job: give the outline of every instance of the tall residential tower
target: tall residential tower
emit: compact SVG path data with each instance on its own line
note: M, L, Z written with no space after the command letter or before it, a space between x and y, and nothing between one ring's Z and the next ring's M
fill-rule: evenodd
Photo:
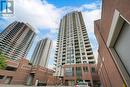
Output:
M56 60L56 66L60 66L66 64L81 64L79 63L86 64L94 64L95 62L95 61L92 49L90 43L87 32L86 33L86 29L83 19L81 12L78 12L77 11L69 13L62 18L64 19L61 19L60 25L58 38L57 45L56 55L55 60L56 58L55 62Z
M6 28L6 29L1 32L0 37L0 51L1 51L8 57L15 60L16 59L18 59L26 56L32 44L33 40L35 36L35 32L33 31L34 29L28 24L26 24L22 22L16 22L16 21L12 23L7 27Z
M65 80L69 83L73 83L68 81L71 81L72 79L73 78L69 79L65 77L74 77L73 81L77 82L76 81L76 78L80 78L78 77L80 76L82 77L79 79L86 81L92 80L93 79L88 79L83 77L82 70L83 68L87 69L86 71L90 68L89 64L95 64L95 59L93 53L88 36L81 12L75 11L72 12L67 14L61 19L59 31L57 44L56 53L55 61L56 71L55 75L58 76L64 76L64 80ZM79 73L76 75L73 73L75 73L77 72ZM75 67L79 66L78 67L78 68ZM79 74L80 72L80 75L78 75ZM74 76L78 76L76 77ZM91 77L90 75L89 77ZM77 69L79 70L76 70Z
M48 67L47 66L48 61L51 48L52 44L52 41L47 38L40 40L37 44L35 49L33 53L31 61L33 65L39 65L44 67Z

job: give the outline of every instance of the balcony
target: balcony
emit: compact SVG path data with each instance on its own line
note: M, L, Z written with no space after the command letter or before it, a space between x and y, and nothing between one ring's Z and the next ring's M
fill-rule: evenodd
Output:
M76 64L80 64L82 62L80 61L76 61Z
M87 58L90 60L94 59L94 56L92 56Z
M86 46L90 45L91 47L90 43L86 43L85 46Z
M90 48L86 48L87 53L88 51L92 51L91 46Z
M89 44L90 45L86 45L85 48L89 48L90 47L91 49L91 45Z
M81 59L76 59L76 62L81 62Z
M57 59L53 60L56 62L57 62Z
M75 49L79 48L79 46L75 46Z
M58 47L55 49L58 50L60 48Z
M95 64L95 61L89 61L89 64Z
M76 56L77 55L80 55L80 51L75 51Z
M78 39L75 39L74 42L78 42Z
M89 38L88 37L84 37L85 40L83 41L89 41Z
M93 52L89 52L89 53L86 54L88 55L93 55Z
M63 66L65 63L62 63Z
M58 64L54 63L55 66Z
M90 42L89 41L85 41L85 44L90 44Z
M90 51L87 51L87 53L93 53L91 49Z
M57 59L57 56L54 58Z
M62 57L62 61L65 61L66 58L64 57Z
M65 58L65 54L63 54L62 57Z
M75 49L75 52L80 52L80 50L79 49Z
M63 54L67 53L65 52L67 51L63 51Z
M87 55L87 57L94 57L94 55Z
M76 53L75 56L80 56L80 53Z
M92 48L91 47L87 47L86 50L87 51L88 50L92 50Z
M56 57L58 54L59 53L55 53Z

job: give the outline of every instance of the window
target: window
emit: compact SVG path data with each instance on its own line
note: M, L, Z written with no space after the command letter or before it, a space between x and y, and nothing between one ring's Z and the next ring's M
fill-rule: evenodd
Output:
M130 55L129 51L130 49L130 40L129 42L130 34L130 25L127 23L125 23L122 30L121 31L121 32L118 37L114 47L115 50L118 55L126 68L129 74L130 74L130 57L129 59Z
M83 52L82 55L85 55L85 52Z
M80 42L80 44L83 44L83 42Z
M87 58L85 56L81 58L84 60Z
M71 63L71 61L69 60L67 60L67 63Z
M76 76L78 77L82 77L82 71L81 67L76 67Z
M119 11L115 10L111 26L110 31L108 36L107 45L109 49L110 50L114 60L117 64L119 69L125 80L125 81L129 82L127 83L126 84L130 85L130 75L129 77L130 73L130 57L129 59L130 54L129 51L130 47L129 43L130 45L129 37L130 39L130 23L128 23L120 13Z
M12 71L16 71L17 69L17 68L9 66L7 66L5 70Z
M86 66L87 67L83 67L84 72L88 72L88 67Z
M66 67L65 70L65 74L67 77L71 77L74 76L74 68L72 67Z
M86 62L88 61L83 61L84 64L88 63Z
M84 47L82 43L80 46L82 49Z
M92 67L91 70L92 73L95 73L96 72L95 67Z

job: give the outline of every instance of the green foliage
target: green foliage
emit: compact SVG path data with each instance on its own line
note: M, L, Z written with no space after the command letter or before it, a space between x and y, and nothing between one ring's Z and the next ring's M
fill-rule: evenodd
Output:
M81 76L77 76L77 79L76 77L77 82L81 82L79 81L83 79L82 78Z
M6 59L5 55L1 52L0 53L0 69L5 69L7 65L6 63Z

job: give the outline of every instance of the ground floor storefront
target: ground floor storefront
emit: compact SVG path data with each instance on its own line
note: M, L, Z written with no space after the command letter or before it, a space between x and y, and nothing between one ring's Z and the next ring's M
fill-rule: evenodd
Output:
M91 87L99 87L100 83L100 82L96 69L96 65L94 64L76 64L72 65L65 65L64 68L64 81L63 81L65 85L72 86L78 83L84 83Z

